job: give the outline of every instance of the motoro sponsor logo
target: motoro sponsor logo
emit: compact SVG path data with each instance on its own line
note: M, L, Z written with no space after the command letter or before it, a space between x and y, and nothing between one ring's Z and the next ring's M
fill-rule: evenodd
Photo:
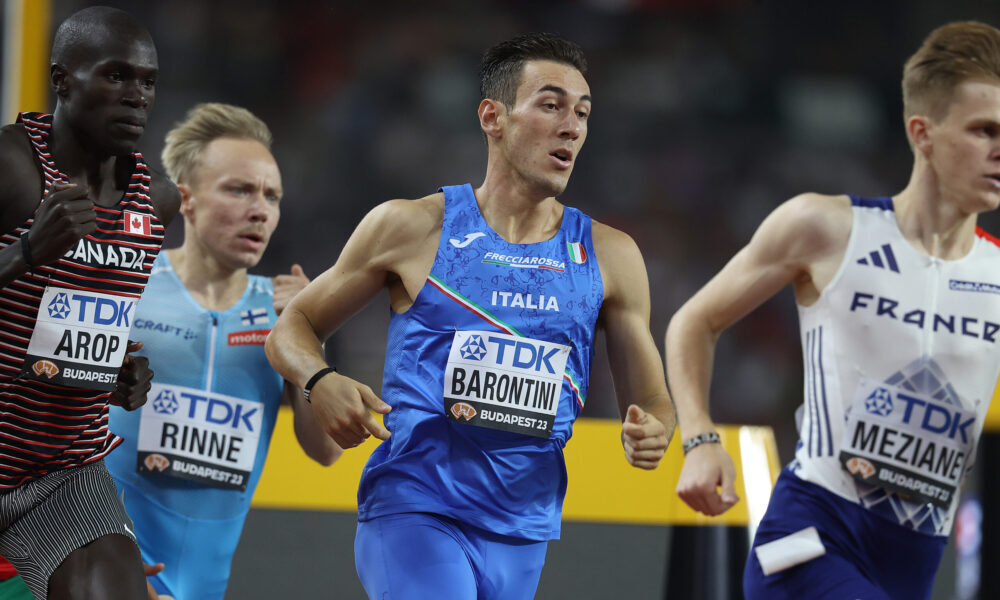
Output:
M35 362L32 366L32 370L36 376L40 376L44 374L47 378L51 378L59 374L60 371L58 366L54 362L42 359Z
M907 310L895 299L862 292L855 292L849 308L850 312L874 312L875 316L899 321L925 330L930 329L935 332L944 331L956 335L961 335L978 339L991 343L998 342L997 335L1000 330L1000 323L965 315L929 313L921 309L913 309Z
M464 418L467 422L477 415L476 409L471 404L464 402L458 402L451 406L450 410L455 419Z
M146 456L143 463L148 470L161 472L171 465L171 461L165 456L158 453L153 453Z
M139 271L144 270L147 257L146 251L142 249L135 249L121 245L94 241L87 238L81 238L74 248L70 248L63 258L72 259L87 264Z
M270 331L270 329L264 330L252 330L229 333L227 340L229 346L248 345L263 345Z
M852 457L846 463L846 467L851 474L859 474L866 479L867 479L874 475L876 470L873 464L869 461L860 457Z
M865 408L869 413L881 416L886 416L892 412L893 406L891 392L885 388L879 387L872 392L866 399L865 404Z

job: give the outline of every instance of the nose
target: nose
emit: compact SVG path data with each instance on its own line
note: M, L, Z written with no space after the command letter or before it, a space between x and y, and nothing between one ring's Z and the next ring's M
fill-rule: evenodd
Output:
M122 102L127 105L136 108L146 108L149 104L149 99L143 89L142 85L135 83L126 87Z
M274 215L274 206L268 200L263 193L257 192L253 196L249 211L249 217L252 223L265 223L271 219Z
M567 116L560 125L559 136L565 139L575 140L580 137L583 125L581 120L574 110L569 110Z

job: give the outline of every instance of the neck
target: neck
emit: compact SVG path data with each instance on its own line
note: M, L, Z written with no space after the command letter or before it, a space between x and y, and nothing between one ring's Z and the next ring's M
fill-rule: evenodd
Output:
M954 260L962 257L970 252L975 241L976 214L963 211L948 195L929 170L915 167L909 183L905 189L894 197L897 221L904 237L920 250L930 256L947 260Z
M205 309L220 312L232 307L242 296L246 289L248 277L246 268L233 268L225 266L213 258L188 237L180 248L167 251L175 274L194 299Z
M487 175L482 185L474 191L481 212L488 225L504 239L511 243L525 244L541 242L552 238L560 227L564 207L551 194L551 190L545 190L519 177L513 175L510 170L505 170L503 175L499 169L487 168Z
M49 136L49 150L53 159L60 170L79 182L87 183L93 187L103 181L111 179L114 171L115 157L99 151L80 136L64 113L57 108L53 116L53 121Z

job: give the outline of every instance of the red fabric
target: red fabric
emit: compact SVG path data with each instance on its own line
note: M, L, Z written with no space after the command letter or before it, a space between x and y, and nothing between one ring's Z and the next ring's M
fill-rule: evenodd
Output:
M0 581L5 581L12 578L17 575L17 572L13 565L10 564L7 560L0 556Z

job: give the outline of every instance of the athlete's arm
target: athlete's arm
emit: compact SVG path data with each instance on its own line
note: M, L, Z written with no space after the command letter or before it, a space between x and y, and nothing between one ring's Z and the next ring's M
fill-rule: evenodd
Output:
M34 266L50 263L62 257L81 237L96 230L96 213L85 189L74 185L65 184L56 186L38 210L29 235L29 255ZM34 157L24 129L19 125L9 125L0 129L0 163L3 167L4 177L0 178L0 234L11 232L29 218L38 206L43 190L40 168ZM23 242L19 241L0 250L0 287L4 287L30 269L24 258Z
M330 466L340 457L343 451L323 429L320 425L310 405L304 398L300 389L286 380L284 384L282 400L290 405L293 411L293 426L297 441L307 456L323 466Z
M716 429L706 407L716 344L722 332L790 283L794 283L798 302L812 304L832 277L846 247L852 215L848 198L804 194L782 204L764 220L748 244L736 254L724 268L678 310L671 320L666 337L667 369L684 440ZM678 495L695 510L710 515L720 514L738 501L734 488L735 470L731 459L719 444L708 443L696 447L686 457L677 488Z
M321 344L349 318L361 309L384 288L406 279L413 261L422 257L429 238L433 237L435 226L440 236L440 218L421 201L394 200L376 207L362 220L346 244L337 262L292 299L269 334L264 348L273 367L288 380L302 388L314 374L326 366ZM330 373L319 380L311 390L310 400L321 426L342 448L354 447L371 435L387 440L389 433L370 413L369 409L384 414L392 409L375 395L370 387L338 373ZM419 288L413 283L409 292L412 300Z
M675 421L674 409L668 393L661 360L649 329L650 303L648 279L641 253L632 239L624 233L596 222L593 226L594 245L604 284L604 297L598 324L604 329L611 372L620 413L623 420L622 441L628 463L644 469L655 469L664 454L674 431Z

